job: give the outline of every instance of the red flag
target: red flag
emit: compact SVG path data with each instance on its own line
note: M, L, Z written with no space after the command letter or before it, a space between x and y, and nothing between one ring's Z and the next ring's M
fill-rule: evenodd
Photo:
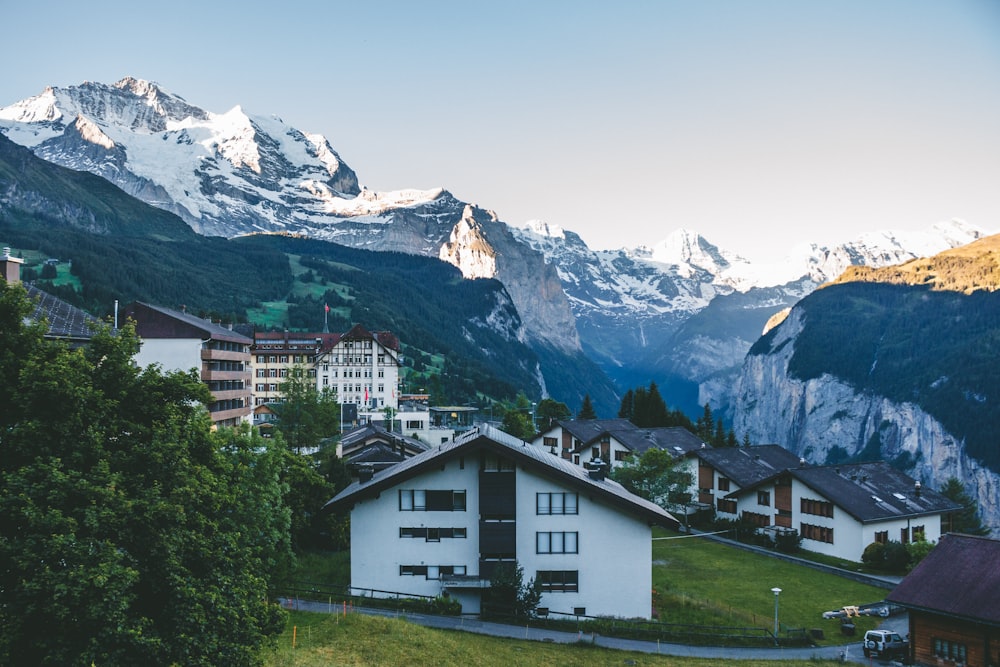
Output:
M328 304L325 304L325 312L329 313L330 308Z
M367 387L365 387L364 400L367 404L368 398L368 391Z

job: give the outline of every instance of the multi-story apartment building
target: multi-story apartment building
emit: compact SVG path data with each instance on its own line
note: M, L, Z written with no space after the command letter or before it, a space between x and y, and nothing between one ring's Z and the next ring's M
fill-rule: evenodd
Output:
M197 369L202 380L212 393L213 400L208 406L214 427L234 426L250 420L252 406L250 360L251 339L213 322L183 312L135 301L125 309L125 315L136 321L136 330L143 342L135 361L141 366L157 363L166 371Z
M432 596L446 594L459 601L464 613L480 613L483 594L498 566L516 563L523 567L525 580L534 579L542 589L539 613L649 618L652 606L652 525L678 528L676 519L658 506L632 494L606 476L604 467L588 470L488 426L482 426L438 447L433 447L382 470L362 469L359 479L326 504L326 510L351 512L351 586L377 597L404 594Z
M281 401L283 397L281 386L286 380L292 368L301 367L306 371L307 377L316 381L317 374L316 365L318 356L323 352L332 348L340 338L340 334L289 332L255 332L251 366L253 377L253 387L254 405L258 406Z

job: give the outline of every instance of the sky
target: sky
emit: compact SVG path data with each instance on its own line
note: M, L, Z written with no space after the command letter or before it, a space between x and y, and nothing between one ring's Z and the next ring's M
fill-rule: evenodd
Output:
M698 232L715 244L754 260L777 259L798 243L832 244L881 229L920 230L956 217L991 232L1000 230L1000 0L687 0L380 1L296 0L271 1L177 0L166 2L1 0L0 107L40 93L46 86L66 87L88 81L112 83L127 75L150 80L204 109L221 114L239 104L251 115L276 115L301 131L322 133L371 190L442 187L517 227L536 218L578 233L593 250L653 245L680 227Z

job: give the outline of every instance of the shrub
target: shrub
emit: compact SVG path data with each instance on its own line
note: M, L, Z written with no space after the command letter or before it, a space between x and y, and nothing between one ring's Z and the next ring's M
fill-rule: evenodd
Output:
M874 568L881 568L884 562L885 556L885 544L878 542L873 542L866 547L862 555L862 562Z
M775 538L775 545L778 551L790 554L798 552L802 538L796 530L778 533Z

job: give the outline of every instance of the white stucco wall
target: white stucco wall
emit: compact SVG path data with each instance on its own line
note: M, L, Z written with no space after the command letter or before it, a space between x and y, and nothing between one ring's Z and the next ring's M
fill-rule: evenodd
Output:
M518 559L525 572L525 580L533 578L538 570L578 570L579 576L578 592L551 592L543 595L540 605L556 612L573 613L575 608L584 607L587 615L648 618L651 614L652 562L651 528L645 523L591 498L587 493L578 493L578 515L537 515L535 500L538 492L577 492L536 474L519 469L517 478L518 492L518 516L517 529ZM577 554L536 554L536 531L575 531L579 533Z
M202 364L201 356L202 340L197 338L177 338L173 339L142 339L140 350L136 357L136 361L139 366L145 367L155 363L161 365L164 371L170 371L174 370L187 371L193 368L200 371Z
M516 542L517 558L524 571L525 584L541 570L578 570L578 592L545 592L539 606L569 614L582 607L587 615L649 618L651 611L651 527L645 522L590 498L587 493L553 482L549 478L519 467L516 472L517 502ZM465 565L467 575L479 575L478 456L465 457L464 471L457 460L416 476L382 492L379 497L356 503L351 513L351 585L357 588L435 596L444 592L443 582L422 576L400 575L400 565ZM399 511L399 489L466 490L466 512ZM578 515L536 515L536 492L564 492L578 494ZM578 554L536 554L536 531L578 532ZM400 538L400 527L466 528L467 538L443 538L438 542L427 542L421 538ZM451 589L450 594L463 603L463 612L474 613L480 611L476 592Z
M443 471L439 468L419 475L381 493L379 497L357 503L351 513L351 583L353 587L433 596L441 594L443 589L441 580L430 580L423 576L400 575L400 565L465 565L469 574L478 573L478 460L465 460L465 470L460 469L458 459L447 463ZM466 490L466 511L399 511L399 489L450 490ZM467 528L467 538L444 538L439 542L429 542L421 538L400 538L400 527Z

